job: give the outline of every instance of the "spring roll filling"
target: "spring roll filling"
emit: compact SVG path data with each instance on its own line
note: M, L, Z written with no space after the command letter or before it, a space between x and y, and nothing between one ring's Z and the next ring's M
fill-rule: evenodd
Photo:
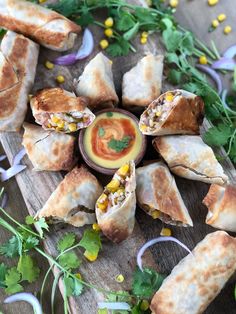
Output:
M172 109L176 104L178 102L182 95L181 91L177 91L175 92L167 92L164 97L160 98L157 102L155 102L151 105L148 108L144 113L143 120L142 118L141 130L151 132L155 130L157 126L157 124L164 121L167 117Z
M92 122L91 119L90 115L88 113L84 113L73 111L74 112L62 113L49 113L39 114L41 115L37 117L37 119L46 129L50 129L63 132L74 132L80 129L88 126Z
M128 186L131 174L131 170L129 164L125 164L125 165L121 167L110 182L105 188L104 192L103 193L99 198L96 205L101 211L105 213L111 209L112 208L116 207L120 207L125 200L129 193L126 188Z

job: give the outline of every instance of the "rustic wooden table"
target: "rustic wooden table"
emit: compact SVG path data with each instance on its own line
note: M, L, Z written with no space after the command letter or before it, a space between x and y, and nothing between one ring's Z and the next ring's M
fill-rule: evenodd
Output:
M191 30L202 40L209 43L212 38L221 52L231 45L235 43L236 26L235 22L236 8L230 0L221 1L214 7L209 7L206 0L180 0L180 4L176 12L176 16L181 25ZM189 242L195 244L203 238L204 230L208 228L203 222L207 212L201 204L201 200L197 191L201 189L201 196L207 193L208 186L198 182L188 181L179 178L176 183L181 187L181 191L192 216L194 208L193 203L198 207L198 212L194 216L199 216L199 220L196 222L196 226L191 233L191 239L189 238ZM15 179L12 179L3 185L10 197L6 210L20 221L28 214L25 203L23 199L17 183ZM210 306L206 313L209 314L232 314L236 313L236 309L232 294L233 288L233 281L228 286L227 290L214 301L214 306ZM138 212L137 218L139 226L142 230L145 238L150 238L159 234L161 223L158 224L145 216L142 212ZM17 313L21 314L32 313L32 309L25 303L19 303L12 305L1 305L0 308L4 313L12 314ZM165 271L170 271L174 265L171 256L171 252L169 249L169 255L160 248L159 253L153 251L156 262L158 261L158 256L161 257L160 261L162 261L164 256L165 261L162 265L158 265L161 270L165 264ZM216 30L209 34L207 30L212 20L220 13L225 13L228 19ZM45 295L46 305L44 309L45 313L50 313L50 297L48 293L52 282L52 277ZM38 281L34 284L28 286L27 290L34 292L39 291L42 283L42 274ZM63 313L63 307L61 298L58 292L56 303L56 314ZM233 29L232 33L227 36L223 35L223 26L227 24L231 25ZM77 310L72 313L94 314L96 310L91 311L85 305L84 309L80 307L81 310ZM0 229L1 243L5 242L9 235L5 230ZM47 261L39 260L39 264L43 273L48 267ZM191 185L193 193L190 201L186 192ZM188 233L180 230L178 236L188 238ZM2 290L0 290L0 304L2 304L5 296ZM202 234L194 233L194 230L198 230L200 223L201 225ZM148 218L149 228L147 229L145 222ZM0 146L0 154L4 153L3 148ZM89 294L87 292L83 302L89 301L85 298ZM44 51L41 58L46 58ZM182 257L182 251L177 259ZM7 166L7 162L4 163L3 166ZM173 232L177 232L175 228ZM3 259L0 256L0 261Z

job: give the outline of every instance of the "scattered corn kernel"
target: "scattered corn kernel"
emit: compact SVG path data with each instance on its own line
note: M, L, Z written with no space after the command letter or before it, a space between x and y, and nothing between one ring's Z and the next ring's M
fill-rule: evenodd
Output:
M103 193L99 198L97 201L97 206L101 211L105 212L107 208L108 204L108 200L107 195Z
M57 127L54 129L58 132L62 131L62 128L58 127Z
M53 116L51 119L53 123L57 124L60 120L57 116Z
M147 42L147 37L141 37L140 40L141 45L142 44L146 44Z
M82 277L80 273L76 273L75 276L79 279L80 279L81 281Z
M161 236L171 236L172 233L170 229L168 228L162 228L161 232L160 233Z
M108 310L106 309L98 309L98 314L108 314Z
M60 75L59 75L56 77L56 81L60 84L65 82L65 80L64 76Z
M122 283L124 280L125 279L123 275L121 274L120 274L116 276L115 279L117 282Z
M93 223L92 228L92 229L96 231L100 231L101 229L100 227L97 223Z
M104 30L104 32L105 36L110 37L114 36L113 35L113 30L110 28L108 28Z
M60 128L64 128L65 122L61 120L60 119L57 123L57 126Z
M158 117L162 114L161 113L160 111L157 111L155 115Z
M146 3L149 7L152 6L152 0L146 0Z
M226 18L226 15L224 14L219 14L217 18L219 22L223 22Z
M54 68L54 64L49 61L46 61L45 63L45 67L48 69L53 69Z
M165 97L166 101L171 102L173 100L174 96L172 93L167 93Z
M226 35L230 33L232 30L231 26L227 25L228 26L225 26L224 30L224 34L226 34Z
M143 132L145 132L147 128L147 126L143 124L140 126L140 130Z
M39 3L43 3L47 1L48 0L39 0Z
M70 132L75 132L77 130L77 126L76 123L70 123L68 126Z
M120 195L120 194L125 192L125 189L123 188L119 188L117 191L118 195Z
M47 125L47 129L48 127L49 129L53 127L52 126L49 122Z
M105 26L108 27L112 27L114 24L114 22L112 18L110 17L106 19L104 23Z
M109 62L112 66L113 62L112 59L111 61L110 59Z
M147 311L149 308L149 302L146 300L142 300L142 301L140 305L140 309L143 311Z
M129 170L129 164L124 164L126 165L121 166L119 170L118 171L119 175L123 176L127 175L127 174Z
M208 4L209 6L213 6L217 4L219 0L208 0Z
M104 39L100 41L100 46L102 49L106 49L109 45L109 42L105 39Z
M86 250L84 253L84 255L88 260L92 262L96 260L98 256L98 254L93 254Z
M160 211L156 210L155 210L151 212L151 215L153 219L156 219L160 217Z
M205 65L208 63L207 57L203 55L201 57L200 55L199 62L200 64Z
M115 179L112 179L107 185L106 187L109 191L113 193L117 191L120 185L120 184L119 180Z
M219 26L219 23L217 19L213 19L215 20L212 20L212 25L215 29L216 28Z
M170 0L170 2L169 3L172 8L176 8L178 6L179 2L178 0Z
M149 34L147 34L149 33L145 31L141 33L141 37L147 38Z

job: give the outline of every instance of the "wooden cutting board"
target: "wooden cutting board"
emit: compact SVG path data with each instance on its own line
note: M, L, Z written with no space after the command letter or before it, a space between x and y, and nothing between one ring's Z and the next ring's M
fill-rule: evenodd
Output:
M117 245L104 240L103 248L98 260L94 263L84 262L81 268L81 273L84 279L100 287L111 290L129 289L132 272L136 264L136 254L141 245L148 239L158 236L163 225L159 220L154 220L137 208L136 223L134 231L131 237L121 244ZM181 240L191 249L209 233L215 230L204 223L207 211L201 202L208 190L209 185L176 177L177 184L194 223L194 228L171 227L174 236ZM34 215L44 204L63 178L63 174L54 172L32 172L32 165L27 156L22 162L27 165L26 170L16 176L16 179L30 214ZM60 53L41 48L35 83L32 93L42 88L55 86L55 77L60 74L65 76L66 80L62 87L68 90L73 90L73 79L78 77L82 72L85 64L97 54L96 50L88 59L73 66L65 67L57 66L52 70L46 70L43 64L47 60L53 60ZM174 243L158 245L145 255L144 264L167 274L185 256L185 252ZM153 35L149 38L147 46L140 46L138 37L134 44L137 48L138 52L125 57L113 58L113 70L115 83L118 94L120 95L122 75L132 67L143 56L148 52L156 53L162 53L163 49L157 36ZM97 302L103 300L103 295L95 290L86 290L80 297L69 299L70 313L97 314ZM233 292L234 282L230 281L222 292L210 306L205 313L210 314L231 314L236 313ZM50 232L44 242L45 251L56 257L56 244L58 240L64 233L74 231L80 239L84 228L80 229L64 225L57 225L50 228ZM1 142L11 164L14 155L21 149L22 134L8 133L0 135ZM222 164L225 171L232 181L236 180L236 171L229 159L225 158ZM103 36L101 30L96 27L91 27L95 40L96 47ZM158 155L149 145L146 158L157 159ZM114 279L116 275L122 273L126 279L124 283L118 284ZM27 121L33 121L30 111L27 117ZM164 82L163 92L170 87ZM204 129L209 128L209 123L204 121ZM142 6L144 1L134 1ZM221 155L225 156L225 152L221 150ZM75 49L80 46L80 41ZM185 11L182 16L186 16ZM79 162L83 162L81 157ZM109 180L108 176L105 181Z

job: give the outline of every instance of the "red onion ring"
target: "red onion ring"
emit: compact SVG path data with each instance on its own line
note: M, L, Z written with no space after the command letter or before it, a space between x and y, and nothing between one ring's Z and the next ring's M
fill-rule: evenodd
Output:
M6 155L1 155L0 157L0 161L2 161L6 159Z
M209 75L214 81L216 83L218 94L221 94L222 90L222 82L220 77L218 73L214 70L207 66L198 64L197 63L196 68L197 68L203 72Z
M166 242L170 241L178 244L191 254L193 254L192 253L187 246L177 239L171 236L164 236L162 237L158 237L151 240L150 240L143 245L139 250L137 256L137 264L141 271L143 271L142 262L142 256L147 249L148 248L152 246L157 243Z
M236 111L232 110L226 102L227 95L228 91L226 88L225 90L223 90L221 97L222 102L224 107L229 111L234 114L236 114Z
M212 68L215 69L219 69L224 70L233 71L236 65L236 63L234 59L230 58L224 58L226 57L222 58L216 61L212 64Z
M131 310L130 305L128 303L124 302L98 302L98 308L101 309L118 310L127 310L127 311Z
M236 54L236 45L234 45L230 47L224 52L223 57L228 58L233 58Z
M13 166L6 170L0 174L0 178L2 182L6 181L14 176L26 168L26 165L13 165Z
M26 154L26 151L24 147L23 149L22 149L17 153L13 159L13 165L19 165L20 163L20 162Z
M76 52L59 57L54 60L53 63L59 65L71 65L75 63L76 63L76 61L84 59L89 56L92 52L94 47L94 41L93 36L91 32L87 27L84 32L82 43L81 47L79 48L78 52Z
M19 301L25 301L32 305L35 314L43 314L42 308L38 300L33 294L29 293L22 292L24 293L17 293L8 297L4 300L4 303L10 304L11 303Z

